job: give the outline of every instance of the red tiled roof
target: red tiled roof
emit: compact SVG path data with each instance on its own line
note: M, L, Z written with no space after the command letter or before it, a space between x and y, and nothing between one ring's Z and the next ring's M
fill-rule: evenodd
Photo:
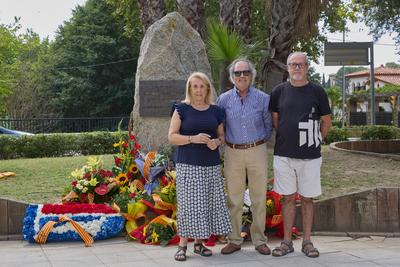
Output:
M400 75L388 75L384 76L378 75L380 76L375 76L375 80L379 80L386 83L396 85L400 85Z
M374 74L375 72L375 76L380 75L400 75L400 69L396 68L391 68L385 67L382 65L379 67L375 68ZM369 76L370 74L370 70L368 69L369 70L364 70L347 74L344 76L349 77L360 77Z
M400 69L395 68L391 68L385 67L382 64L379 68L375 68L375 80L379 80L386 83L396 85L400 85ZM346 78L366 77L369 81L370 72L369 68L368 70L364 70L347 74L346 75L345 74Z

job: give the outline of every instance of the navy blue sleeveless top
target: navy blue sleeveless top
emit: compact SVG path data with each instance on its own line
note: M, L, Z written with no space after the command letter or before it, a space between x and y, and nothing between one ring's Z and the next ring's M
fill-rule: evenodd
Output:
M211 105L207 110L201 111L194 109L192 106L185 103L180 103L174 105L181 119L181 125L179 133L183 135L196 135L200 133L205 133L210 135L212 140L213 139L217 138L217 129L224 119L224 111L216 105ZM178 146L176 163L182 163L191 165L206 166L212 166L219 165L221 162L219 153L219 149L213 150L209 149L206 144L196 144L192 143L190 144Z

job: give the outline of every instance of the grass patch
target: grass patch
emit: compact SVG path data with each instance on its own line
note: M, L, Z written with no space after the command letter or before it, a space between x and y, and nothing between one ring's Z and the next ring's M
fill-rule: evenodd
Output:
M80 156L76 157L43 158L29 159L22 159L4 160L0 161L0 171L11 171L16 173L16 176L0 180L0 195L1 197L35 203L52 203L59 202L65 189L71 182L69 175L72 171L85 165L88 156ZM113 159L112 155L103 155L102 157L105 168L110 169L113 163Z

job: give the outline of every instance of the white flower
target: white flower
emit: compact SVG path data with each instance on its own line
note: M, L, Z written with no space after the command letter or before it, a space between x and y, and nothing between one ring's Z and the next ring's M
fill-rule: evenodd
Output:
M86 188L85 186L82 190L83 193L86 193L88 190L87 186Z

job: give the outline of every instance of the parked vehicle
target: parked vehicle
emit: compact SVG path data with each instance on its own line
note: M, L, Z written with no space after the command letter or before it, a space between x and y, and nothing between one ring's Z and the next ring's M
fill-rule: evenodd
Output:
M5 128L0 126L0 135L9 135L17 137L19 137L23 135L34 135L34 134L22 131L13 130Z

